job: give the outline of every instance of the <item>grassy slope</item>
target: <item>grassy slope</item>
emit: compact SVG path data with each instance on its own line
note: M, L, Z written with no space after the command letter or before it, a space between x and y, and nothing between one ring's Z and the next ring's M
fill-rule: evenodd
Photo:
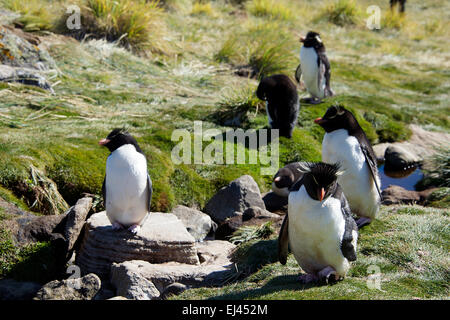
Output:
M259 266L258 270L243 280L218 288L203 288L187 290L175 299L311 299L441 299L449 297L450 261L448 256L449 244L448 226L450 222L448 210L433 209L416 206L401 206L397 207L383 207L380 219L361 231L358 243L357 261L353 263L348 275L344 280L332 286L302 286L296 280L301 271L293 255L289 256L287 263L284 267L277 261L276 250L276 239L254 242L246 252L246 256L251 256L247 263ZM379 272L380 276L380 290L374 286L371 276ZM245 269L245 263L239 266ZM264 246L256 246L264 242Z
M256 89L257 81L234 76L232 64L217 62L216 55L229 38L243 35L256 26L272 21L284 34L291 35L285 45L292 49L284 67L293 75L298 59L298 35L312 29L321 31L332 66L332 85L338 96L319 106L301 108L298 126L291 141L281 139L280 164L297 160L320 160L320 142L324 132L311 121L322 114L334 100L344 104L353 109L372 142L401 140L408 137L407 123L418 123L434 130L449 131L448 93L449 89L448 46L446 18L448 2L440 0L428 1L426 7L419 1L408 1L406 26L401 31L387 28L377 31L368 31L362 22L355 26L339 27L333 24L315 19L325 1L278 1L295 15L253 15L249 9L234 7L221 1L212 1L211 10L191 15L190 9L169 10L166 17L173 55L155 55L143 58L101 41L81 43L59 36L47 36L47 45L61 72L52 82L59 82L55 87L55 95L30 87L14 84L0 84L0 192L25 209L27 203L7 192L20 180L27 180L30 163L43 170L57 183L59 190L69 204L73 204L83 192L100 194L107 151L97 146L97 141L115 127L126 125L137 138L148 158L149 168L154 184L153 211L168 211L177 203L201 208L217 189L243 174L251 174L264 192L270 188L270 176L260 176L259 165L236 165L228 166L174 165L169 158L174 143L169 140L174 128L186 128L192 132L194 120L204 120L203 127L226 129L211 120L211 114L222 109L225 92L249 86ZM249 116L248 128L260 128L266 125L265 115L260 111ZM371 3L365 0L357 2L363 9ZM381 4L382 12L387 11L387 1Z

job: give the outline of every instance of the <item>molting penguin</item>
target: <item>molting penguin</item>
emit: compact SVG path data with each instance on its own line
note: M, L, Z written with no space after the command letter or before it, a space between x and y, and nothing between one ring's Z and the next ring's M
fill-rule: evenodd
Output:
M300 266L306 273L298 278L302 283L321 282L329 283L342 279L350 268L350 261L356 261L356 250L358 234L356 224L352 217L349 206L342 189L337 182L337 176L341 174L338 163L331 165L321 162L302 164L303 177L292 186L290 190L288 204L288 212L281 227L278 242L278 252L279 260L282 264L286 263L289 247Z
M108 148L111 153L108 157L106 163L106 173L102 188L103 196L107 215L114 229L128 228L128 230L135 234L139 231L140 227L144 222L150 210L150 206L152 194L152 182L147 171L147 162L145 157L137 142L129 133L122 129L114 129L106 138L99 141L99 144Z
M272 191L278 195L284 197L289 197L289 190L291 186L303 176L303 173L299 170L301 166L301 162L294 162L288 164L282 168L278 170L273 179L272 186Z
M301 100L307 103L316 104L320 103L323 98L334 95L334 93L331 89L330 85L331 67L325 51L325 47L318 33L311 31L308 32L306 37L300 37L300 41L303 45L300 51L300 63L295 73L296 80L300 83L301 77L303 77L303 81L309 94L310 94L312 98Z
M268 117L268 121L271 128L280 130L280 136L291 138L293 130L296 124L299 110L299 101L296 86L286 75L278 74L263 78L259 84L256 93L258 98L266 102L266 112Z
M338 182L342 187L349 202L352 212L362 218L357 220L358 228L368 224L375 218L379 208L381 199L380 180L377 167L376 157L369 141L364 132L351 112L340 106L333 106L328 109L323 117L315 120L326 132L323 139L322 146L322 161L328 163L334 163L339 162L344 170L344 174L338 178Z

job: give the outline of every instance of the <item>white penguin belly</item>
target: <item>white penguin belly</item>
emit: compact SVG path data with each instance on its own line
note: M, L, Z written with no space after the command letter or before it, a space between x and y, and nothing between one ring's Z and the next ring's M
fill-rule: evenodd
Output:
M303 270L308 273L316 273L329 266L333 267L339 276L345 276L350 266L349 262L343 255L341 251L341 242L345 229L345 221L342 214L339 200L331 197L322 202L316 201L309 197L303 185L297 192L290 192L289 197L288 211L289 219L288 229L289 239L289 243L292 253Z
M322 161L329 164L340 163L344 173L338 177L337 181L341 186L350 206L352 212L360 216L371 218L375 218L379 208L379 195L374 181L370 172L370 168L366 161L357 139L353 136L349 136L347 130L343 129L339 129L325 134L322 145ZM381 185L378 176L377 183Z
M321 77L322 81L319 85L319 74L320 70L317 62L318 60L318 56L314 48L308 48L302 47L300 51L300 57L301 65L303 80L308 91L312 96L319 98L324 98L324 88L323 77Z
M125 145L115 150L108 158L106 165L106 202L105 206L107 215L111 222L117 222L123 225L128 226L135 224L139 224L147 214L147 166L145 157L136 151L133 145Z

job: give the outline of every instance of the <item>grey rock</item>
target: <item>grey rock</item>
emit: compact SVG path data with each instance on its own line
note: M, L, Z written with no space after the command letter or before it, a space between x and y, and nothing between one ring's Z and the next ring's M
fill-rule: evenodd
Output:
M205 207L205 211L213 220L219 224L223 222L227 218L235 216L239 213L243 212L248 208L253 206L265 209L265 205L261 197L261 193L257 184L252 177L248 175L244 175L237 179L232 181L229 185L219 190L208 202Z
M215 231L216 227L210 216L198 210L193 209L188 207L179 205L175 207L172 211L173 214L178 217L184 225L189 233L193 236L196 241L200 241L204 239L210 232L213 228Z
M72 255L75 244L77 241L84 225L88 214L92 206L93 199L90 197L85 197L78 200L76 204L67 211L66 215L65 228L63 234L67 242L68 257Z
M175 282L177 283L173 283L167 286L164 291L161 295L161 299L166 299L172 295L177 295L184 291L188 289L188 286L180 283Z
M146 261L139 260L127 261L120 263L111 265L111 274L114 274L116 279L123 277L129 277L134 274L139 274L150 282L154 284L159 292L164 293L167 287L172 284L177 283L190 287L198 287L219 285L234 272L233 265L229 257L230 253L234 250L235 246L229 242L223 241L213 240L196 243L196 247L202 263L199 265L195 265L173 262L169 262L158 264L153 264ZM113 283L116 280L112 279Z
M277 214L271 212L267 210L257 207L251 207L246 210L243 213L242 217L242 221L248 221L254 219L272 219L277 220L282 218Z
M404 204L424 204L428 197L436 188L426 190L422 191L413 191L407 190L399 186L394 185L390 185L382 191L382 195L383 199L382 203L385 205Z
M46 284L39 290L33 300L92 300L101 288L101 280L96 274L89 274L81 278L62 280L63 281L55 280Z
M111 224L104 211L92 215L87 221L84 230L84 234L76 256L76 263L84 274L93 272L102 277L108 278L110 272L111 264L131 260L143 260L152 263L162 263L170 261L195 265L199 263L194 238L187 231L183 224L175 215L166 213L151 213L136 236L126 230L112 230Z
M43 89L48 90L52 93L54 93L53 88L43 75L38 71L34 69L6 66L8 65L0 65L0 82L16 82L28 85L32 85L37 86Z
M11 279L0 279L0 300L30 300L34 297L41 287L41 285L37 283L31 282L22 282Z
M401 146L397 145L391 145L386 148L384 156L386 163L385 165L394 168L405 168L411 165L416 164L424 160L416 154Z
M116 287L116 291L117 295L125 297L128 299L139 300L154 300L160 298L160 293L153 283L145 278L137 272L126 268L126 266L119 264L120 265L114 264L112 265L116 267L113 267L111 271L111 280L112 284Z

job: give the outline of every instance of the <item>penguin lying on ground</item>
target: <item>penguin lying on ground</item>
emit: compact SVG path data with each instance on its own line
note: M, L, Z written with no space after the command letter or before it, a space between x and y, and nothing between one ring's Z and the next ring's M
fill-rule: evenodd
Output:
M311 97L307 99L303 99L302 102L313 104L321 103L322 98L335 95L330 86L331 67L327 57L325 47L318 33L309 30L306 37L300 37L300 41L303 45L300 51L300 63L295 73L296 80L299 84L302 76L306 88Z
M307 273L300 276L299 280L303 283L320 282L331 283L341 279L345 276L350 266L349 261L355 261L358 232L356 224L352 217L348 203L342 190L336 180L341 173L337 164L332 165L321 162L302 164L303 177L292 186L290 190L288 204L288 212L281 227L278 242L278 252L279 260L282 264L286 264L289 247L299 265Z
M107 215L115 230L126 228L136 235L150 211L150 206L152 194L152 182L147 171L147 162L145 157L137 142L129 133L122 129L114 129L106 138L99 141L99 144L108 148L111 153L107 158L106 167L106 173L102 188L103 196Z
M258 86L256 93L258 98L266 102L266 112L268 117L268 121L271 128L280 130L279 134L284 137L291 138L293 130L296 124L299 110L299 103L297 91L295 84L286 75L276 74L262 79Z
M278 195L284 197L289 197L289 190L291 186L303 176L303 173L299 170L301 166L301 162L294 162L288 164L282 168L278 170L273 179L272 186L272 191Z
M369 141L364 132L351 112L340 106L333 106L328 109L323 117L315 120L326 132L323 139L322 146L322 161L330 164L339 162L345 173L338 177L338 182L342 187L349 202L352 212L361 217L356 221L359 228L370 223L372 219L375 219L380 205L381 200L380 179L378 173L376 157Z

